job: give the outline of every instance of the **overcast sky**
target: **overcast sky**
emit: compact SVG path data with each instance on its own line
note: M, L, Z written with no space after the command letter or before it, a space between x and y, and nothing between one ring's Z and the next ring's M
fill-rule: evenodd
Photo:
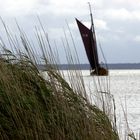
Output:
M32 28L39 23L38 22L36 17L38 14L45 28L49 35L51 40L55 40L58 46L58 50L60 50L61 55L63 58L63 51L61 51L62 42L60 41L63 36L63 27L67 31L66 24L66 20L67 20L71 29L79 56L82 63L88 63L87 59L78 28L75 21L75 17L82 21L89 27L90 25L90 21L88 5L89 0L69 0L71 1L63 0L4 0L0 0L0 15L6 23L12 30L14 33L15 29L15 17L17 20L21 27L22 26L29 36L33 33L34 29ZM103 50L107 60L110 63L135 63L140 62L140 0L98 0L94 1L92 0L91 4L92 8L97 38L97 42L101 44ZM3 26L0 22L0 35L5 38ZM63 64L65 59L62 59Z

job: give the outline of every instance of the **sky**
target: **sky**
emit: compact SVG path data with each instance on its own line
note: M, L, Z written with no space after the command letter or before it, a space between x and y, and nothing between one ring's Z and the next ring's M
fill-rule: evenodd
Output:
M65 63L63 47L62 46L62 38L64 38L64 30L68 34L67 21L69 26L72 33L78 54L81 63L86 63L88 62L84 48L77 25L76 26L75 18L77 18L81 21L88 27L90 27L90 20L88 2L92 3L91 4L95 26L95 30L97 37L98 46L100 46L101 46L108 63L140 63L140 27L139 29L140 23L140 0L98 0L94 1L86 0L73 0L69 1L65 0L4 0L0 0L0 15L4 21L8 26L13 34L16 34L16 29L15 18L18 23L24 30L27 34L34 42L35 38L31 36L33 36L34 31L34 27L39 25L37 18L37 14L39 16L43 25L45 29L48 34L53 46L56 41L58 51L59 50L61 62ZM0 37L7 38L4 34L4 29L2 23L0 23ZM100 51L98 47L99 55L100 58ZM69 35L67 36L70 41Z

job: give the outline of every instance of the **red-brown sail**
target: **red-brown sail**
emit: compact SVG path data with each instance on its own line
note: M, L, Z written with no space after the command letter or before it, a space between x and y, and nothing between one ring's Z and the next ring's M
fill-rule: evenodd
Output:
M79 28L80 33L83 41L87 56L92 70L98 69L99 68L99 64L97 50L97 46L96 41L95 34L93 34L92 30L87 28L86 26L81 23L77 18L76 20L77 24Z

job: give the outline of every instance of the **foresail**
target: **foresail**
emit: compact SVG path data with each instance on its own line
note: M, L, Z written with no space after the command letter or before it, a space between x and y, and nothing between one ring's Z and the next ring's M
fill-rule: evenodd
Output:
M90 65L92 69L98 68L99 64L98 60L97 47L95 37L95 35L93 35L92 31L89 29L84 25L77 19L76 20L77 24L82 38L86 52Z

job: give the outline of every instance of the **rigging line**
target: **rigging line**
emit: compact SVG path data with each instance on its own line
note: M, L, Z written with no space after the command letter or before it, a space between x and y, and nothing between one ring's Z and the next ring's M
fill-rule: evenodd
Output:
M107 61L103 52L100 41L99 40L99 45L103 58L105 61L105 65L108 70L108 68Z

